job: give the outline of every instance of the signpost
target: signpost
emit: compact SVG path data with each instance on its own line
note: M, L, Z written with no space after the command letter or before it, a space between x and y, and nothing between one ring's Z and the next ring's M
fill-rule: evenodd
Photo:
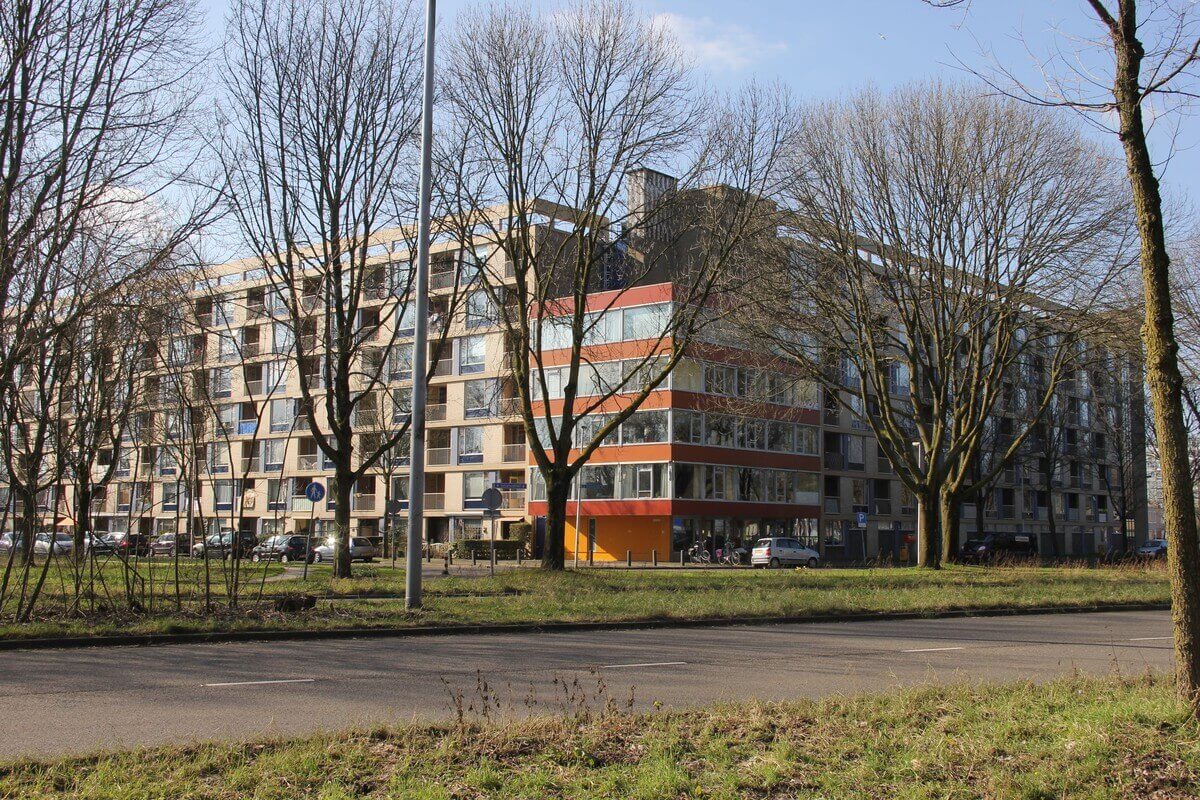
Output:
M503 495L499 489L493 487L484 490L481 496L485 511L485 516L491 517L490 536L489 574L494 576L496 558L495 553L495 530L496 520L499 516L499 509L503 500Z
M306 530L306 546L303 579L307 580L308 567L311 560L312 549L311 547L312 529L314 524L315 510L315 504L320 501L325 497L325 489L323 484L313 481L305 489L305 497L310 501L310 517L309 524Z
M396 547L395 524L396 518L403 509L404 505L400 500L393 498L388 500L385 506L385 531L386 541L391 550L392 566L394 569L396 565Z

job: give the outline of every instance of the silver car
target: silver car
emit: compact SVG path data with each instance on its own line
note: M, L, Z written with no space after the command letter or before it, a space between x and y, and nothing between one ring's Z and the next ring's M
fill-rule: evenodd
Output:
M351 537L350 542L350 561L362 561L369 562L379 557L381 550L366 537ZM312 561L317 563L334 560L335 544L334 539L329 539L313 550Z
M755 567L769 567L773 568L789 565L801 565L813 568L820 566L820 555L817 551L802 544L799 540L783 537L773 537L758 540L751 553L751 565Z
M70 554L74 548L74 540L70 534L45 532L36 535L33 547L34 553L38 555L46 555L50 554L61 555Z

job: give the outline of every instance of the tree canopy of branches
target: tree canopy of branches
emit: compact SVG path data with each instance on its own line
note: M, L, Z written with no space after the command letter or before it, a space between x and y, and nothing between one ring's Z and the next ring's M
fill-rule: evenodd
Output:
M281 318L293 331L289 360L297 369L307 427L334 468L336 575L348 576L351 496L356 482L399 442L407 428L367 437L355 428L355 410L374 401L397 336L397 322L408 303L412 275L406 264L390 265L376 257L381 251L408 250L408 242L384 243L375 234L414 219L415 191L409 168L415 161L414 134L420 110L420 38L410 4L353 0L333 4L310 0L237 0L227 34L225 79L228 98L222 112L221 158L225 176L224 197L243 238L267 276Z
M482 268L481 290L492 307L493 322L505 335L517 406L548 502L543 567L562 569L567 501L572 481L596 448L662 384L707 318L705 310L751 272L755 242L774 230L776 181L789 104L783 92L760 87L729 99L703 97L695 72L668 31L622 2L594 0L545 15L503 4L473 8L460 18L443 59L441 89L450 122L438 160L440 193L449 213L464 222L463 234L497 252ZM657 313L633 330L613 331L614 322L636 292L652 285L669 286ZM641 341L635 354L622 356L621 339Z
M1016 453L1049 402L1086 327L1088 315L1120 259L1126 227L1121 197L1103 160L1075 132L1045 114L1013 102L981 98L959 87L934 84L905 87L885 97L869 90L846 101L814 105L806 111L793 147L794 180L790 189L794 256L771 281L756 283L753 331L867 423L899 478L917 499L919 561L934 568L957 551L958 504L990 481ZM1020 408L1002 437L988 437L1008 391ZM996 452L981 456L989 440Z
M1142 332L1147 382L1162 473L1164 522L1168 541L1168 561L1172 579L1172 611L1175 634L1177 688L1200 716L1200 550L1193 483L1191 479L1189 434L1184 409L1184 378L1179 361L1180 340L1176 333L1171 268L1159 174L1162 158L1154 159L1149 134L1152 123L1172 125L1200 96L1200 8L1188 0L1082 0L1083 14L1091 24L1091 34L1059 36L1047 55L1036 58L1036 66L1046 82L1040 87L1021 80L1012 66L997 63L978 73L992 88L1037 105L1076 110L1099 127L1115 134L1122 146L1139 237L1144 309ZM926 0L937 6L964 6L963 0Z

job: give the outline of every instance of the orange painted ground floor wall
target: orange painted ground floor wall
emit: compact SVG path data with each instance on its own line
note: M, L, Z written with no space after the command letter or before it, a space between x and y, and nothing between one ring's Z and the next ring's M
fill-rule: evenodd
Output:
M565 551L568 562L575 559L577 541L580 561L588 559L588 543L589 535L595 534L594 560L599 561L624 561L628 550L634 560L647 562L655 551L661 561L670 558L671 516L654 517L628 516L581 517L579 534L576 538L575 520L572 516L567 519L565 537Z
M589 536L594 536L594 559L598 561L622 561L628 552L636 561L647 561L656 553L659 559L664 561L672 558L672 529L676 517L703 524L704 520L721 519L760 520L767 519L788 520L802 518L816 520L818 509L811 506L746 503L722 503L660 499L662 500L584 501L579 508L579 531L576 537L576 504L568 502L564 541L566 559L574 560L577 546L580 560L588 558ZM529 503L528 511L534 517L546 515L545 502Z

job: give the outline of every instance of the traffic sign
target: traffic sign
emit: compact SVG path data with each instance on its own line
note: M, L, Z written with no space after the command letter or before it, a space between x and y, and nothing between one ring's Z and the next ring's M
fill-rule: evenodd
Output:
M605 488L607 484L600 482L585 482L581 484L581 488L585 490L597 490Z
M484 490L480 498L487 510L494 510L499 509L503 499L501 492L494 488L489 488Z
M868 516L866 512L860 512L862 511L856 513L856 527L865 529L867 525Z
M386 503L386 510L388 514L393 515L399 514L404 509L404 504L402 501L393 498Z
M323 485L316 482L311 482L305 489L305 495L308 500L312 502L318 502L325 497L325 489Z
M527 484L519 482L494 482L492 485L493 488L501 490L523 490L527 488Z

